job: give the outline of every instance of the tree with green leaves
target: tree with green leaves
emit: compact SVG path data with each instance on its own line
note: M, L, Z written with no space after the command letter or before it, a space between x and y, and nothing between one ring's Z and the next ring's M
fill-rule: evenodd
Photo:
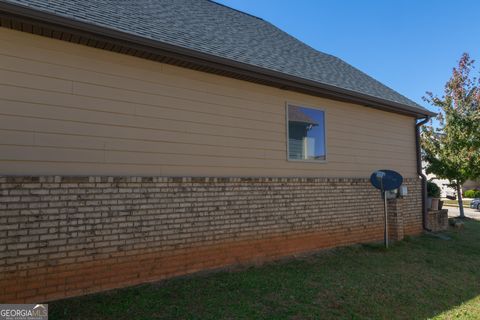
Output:
M427 164L426 171L435 175L440 178L449 180L451 186L457 190L460 212L460 217L464 217L462 194L462 185L468 180L480 177L480 82L478 77L473 76L474 62L465 52L459 61L458 66L454 68L451 78L446 83L443 96L437 96L430 92L426 93L425 101L438 108L437 123L431 123L422 128L422 138L423 158Z

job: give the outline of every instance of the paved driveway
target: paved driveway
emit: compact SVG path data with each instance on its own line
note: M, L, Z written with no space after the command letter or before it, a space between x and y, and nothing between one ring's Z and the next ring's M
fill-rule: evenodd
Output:
M472 209L464 207L464 211L466 216L473 219L480 220L480 211L476 210L477 209ZM448 206L444 206L445 209L448 209L448 213L449 217L455 217L459 216L459 208L457 207Z

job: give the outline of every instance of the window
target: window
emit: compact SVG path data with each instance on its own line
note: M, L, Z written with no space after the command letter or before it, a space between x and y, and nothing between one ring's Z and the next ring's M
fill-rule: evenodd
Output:
M288 160L298 160L319 161L326 160L325 129L325 115L324 111L316 109L291 105L287 105L288 139Z

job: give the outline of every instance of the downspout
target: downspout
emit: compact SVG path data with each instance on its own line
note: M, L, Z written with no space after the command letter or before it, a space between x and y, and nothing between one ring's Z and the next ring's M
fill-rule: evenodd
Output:
M420 137L420 127L424 124L429 121L430 117L427 116L426 118L416 124L415 129L416 154L417 160L417 173L421 178L422 183L421 187L422 199L422 215L423 219L422 221L423 229L427 231L432 231L427 228L427 177L423 174L422 169L421 150Z

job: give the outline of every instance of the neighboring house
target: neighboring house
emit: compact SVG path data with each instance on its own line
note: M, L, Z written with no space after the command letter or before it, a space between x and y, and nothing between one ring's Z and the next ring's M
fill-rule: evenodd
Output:
M480 180L469 180L464 183L462 188L463 192L467 191L468 190L480 190Z
M199 0L80 1L40 0L4 0L0 2L0 174L0 237L2 249L0 268L0 300L4 302L39 302L141 283L241 263L258 262L334 246L376 241L383 239L383 207L379 192L370 185L369 176L376 169L394 169L402 174L409 193L404 199L390 200L390 234L393 239L422 232L422 186L418 159L417 120L428 118L432 113L336 57L321 53L261 19L209 1Z
M440 179L435 175L430 173L428 174L426 173L426 169L427 163L424 161L422 161L422 170L423 172L426 176L428 180L434 182L440 189L442 198L450 197L451 198L456 197L456 190L453 188L449 186L449 181L445 179Z
M457 191L453 188L448 185L450 184L449 180L437 178L437 176L433 174L426 174L425 171L426 163L422 161L422 166L423 170L426 175L428 180L432 181L437 184L440 188L441 192L441 198L448 197L456 197ZM476 180L467 180L462 187L462 193L468 190L480 190L480 181Z
M440 179L436 178L436 176L432 174L428 174L430 175L427 175L428 180L430 180L436 183L440 188L441 192L441 196L442 198L447 197L454 197L456 198L457 193L456 189L449 186L450 182L448 180L444 179ZM468 180L463 184L462 189L462 194L469 190L480 190L480 183L477 181L472 180Z
M436 176L432 174L427 174L427 179L435 183L440 189L440 194L442 198L450 197L451 199L456 198L456 189L449 186L449 181L445 179L440 179L436 177Z

